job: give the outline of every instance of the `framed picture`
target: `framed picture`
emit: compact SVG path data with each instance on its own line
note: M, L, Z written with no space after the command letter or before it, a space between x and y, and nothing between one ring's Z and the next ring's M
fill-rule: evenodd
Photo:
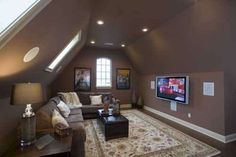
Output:
M130 89L130 71L131 71L130 69L122 68L118 68L116 71L116 85L117 89L126 90L126 89Z
M89 68L75 68L74 71L74 90L77 91L90 91L91 89L91 69Z

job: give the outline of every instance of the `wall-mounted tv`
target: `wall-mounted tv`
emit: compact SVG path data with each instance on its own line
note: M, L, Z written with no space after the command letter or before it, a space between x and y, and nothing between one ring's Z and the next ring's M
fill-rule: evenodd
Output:
M156 79L156 97L162 99L179 102L184 104L188 104L189 100L189 77L187 76L157 76Z

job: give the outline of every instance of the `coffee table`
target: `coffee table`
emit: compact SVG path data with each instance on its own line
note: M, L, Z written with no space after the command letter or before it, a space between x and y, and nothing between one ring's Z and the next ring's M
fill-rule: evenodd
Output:
M124 137L128 137L129 123L128 119L123 116L124 115L118 114L112 114L111 112L108 114L103 114L103 109L99 109L98 112L98 117L97 122L103 133L106 141L112 139Z

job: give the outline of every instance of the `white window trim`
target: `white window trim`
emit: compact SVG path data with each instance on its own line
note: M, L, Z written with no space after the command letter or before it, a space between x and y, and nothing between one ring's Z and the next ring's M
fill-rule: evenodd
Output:
M49 4L52 0L40 0L40 1L31 6L31 7L20 16L0 34L0 49L4 47L16 34L30 22L33 18Z
M112 60L110 58L106 57L100 57L96 59L96 89L112 89L112 79L113 81L112 76ZM111 70L110 68L110 73L111 77L110 78L111 86L98 86L97 83L97 60L99 59L103 59L102 58L111 60L110 61L111 66L110 64L110 66Z

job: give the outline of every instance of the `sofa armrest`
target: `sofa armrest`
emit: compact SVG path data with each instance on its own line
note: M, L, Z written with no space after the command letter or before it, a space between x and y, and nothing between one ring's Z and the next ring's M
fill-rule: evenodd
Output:
M85 157L85 142L86 138L85 140L86 137L84 129L80 128L79 129L73 130L72 141L71 147L71 151L70 156L73 157Z
M74 123L69 123L69 125L73 130L73 138L75 135L77 139L78 138L83 141L86 141L86 134L84 124L81 122L76 122Z

